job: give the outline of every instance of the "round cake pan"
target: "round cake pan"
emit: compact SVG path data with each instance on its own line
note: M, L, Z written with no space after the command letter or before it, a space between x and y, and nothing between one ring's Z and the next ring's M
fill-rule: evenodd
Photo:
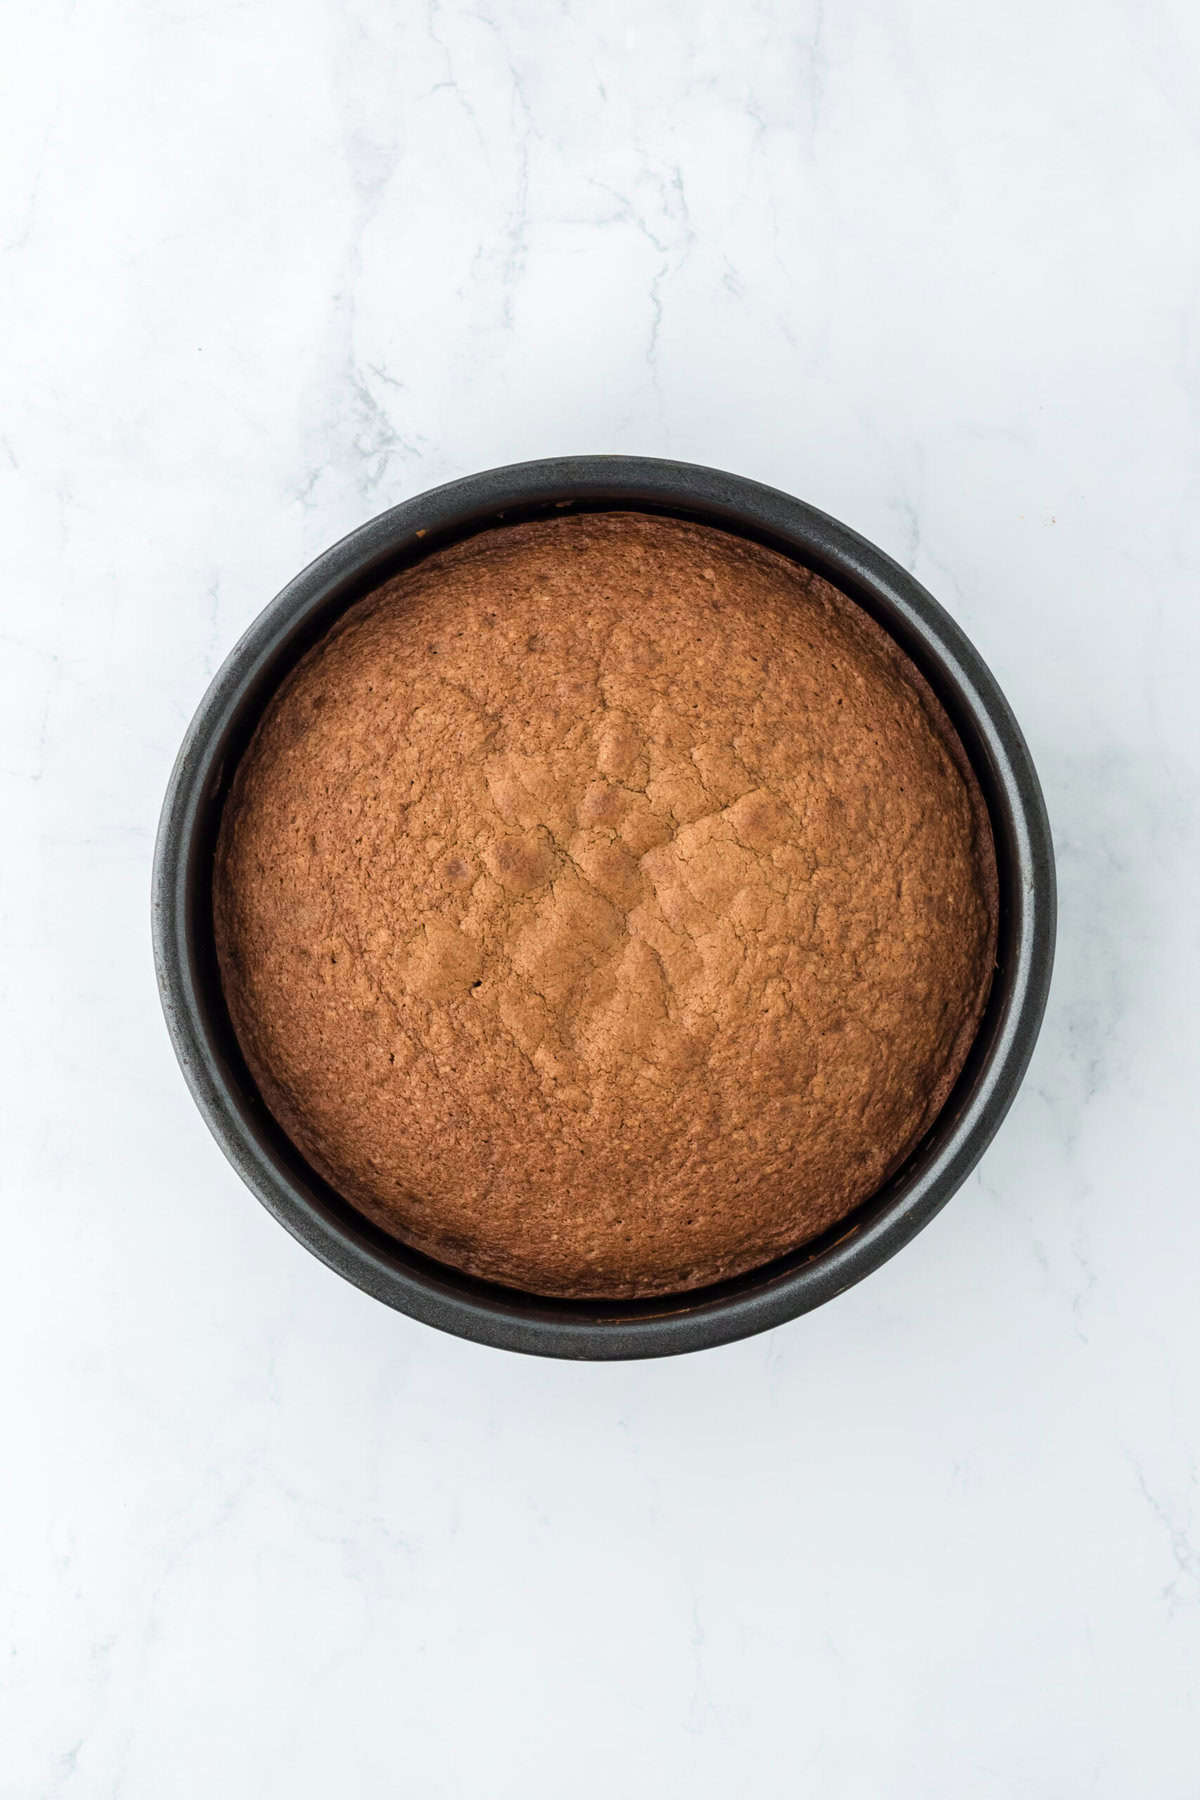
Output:
M158 981L168 1028L193 1097L222 1149L254 1194L288 1230L334 1270L379 1299L425 1323L495 1347L567 1358L604 1360L671 1354L714 1346L772 1327L831 1299L881 1265L920 1230L960 1186L997 1130L1023 1077L1042 1018L1051 973L1056 905L1052 839L1035 769L1014 716L990 672L962 631L912 576L855 532L793 497L727 473L654 459L601 456L552 459L488 471L427 492L374 518L318 558L264 610L231 653L206 693L181 745L162 811L153 874L153 934ZM232 774L273 691L296 662L348 606L401 568L474 531L564 511L625 509L682 517L757 540L815 570L855 600L890 632L931 682L961 736L990 810L1001 886L997 967L990 1000L965 1069L942 1111L911 1156L873 1197L825 1237L738 1279L681 1295L642 1301L558 1301L488 1284L426 1258L371 1226L312 1170L266 1109L244 1064L224 1005L213 941L211 879L216 831Z

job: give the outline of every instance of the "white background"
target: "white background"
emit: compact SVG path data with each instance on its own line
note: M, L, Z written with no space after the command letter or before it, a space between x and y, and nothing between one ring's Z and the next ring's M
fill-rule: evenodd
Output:
M11 15L2 81L0 827L3 831L0 1338L6 1470L0 1490L0 1797L11 1800L727 1797L1180 1800L1200 1794L1200 1131L1200 724L1200 12L1187 0L865 0L767 3L266 0L49 0ZM325 1271L258 1208L211 1143L176 1071L154 994L147 916L152 831L177 742L218 661L274 591L315 553L377 510L443 479L521 457L602 450L663 454L727 467L798 493L875 538L927 583L975 638L1014 703L1042 772L1060 856L1062 936L1050 1013L1026 1087L979 1173L926 1233L867 1283L811 1317L736 1347L661 1363L572 1367L460 1344L390 1313Z

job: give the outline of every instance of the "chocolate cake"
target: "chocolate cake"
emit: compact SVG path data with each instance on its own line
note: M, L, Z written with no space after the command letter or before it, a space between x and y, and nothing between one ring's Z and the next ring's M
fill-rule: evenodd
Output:
M853 601L779 554L716 530L637 513L600 513L501 527L426 558L354 606L281 685L238 768L223 815L214 874L215 939L236 1037L267 1105L314 1168L374 1224L433 1257L479 1276L547 1296L606 1297L664 1295L729 1278L797 1247L841 1221L901 1164L938 1113L961 1070L988 995L996 935L996 872L986 806L949 719L910 660Z

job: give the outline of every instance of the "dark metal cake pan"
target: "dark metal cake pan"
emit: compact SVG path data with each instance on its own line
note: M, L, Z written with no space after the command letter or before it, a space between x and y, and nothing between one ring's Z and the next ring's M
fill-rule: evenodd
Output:
M769 1328L824 1303L880 1266L931 1220L966 1178L1001 1123L1028 1064L1044 1010L1052 967L1056 898L1051 835L1037 775L1019 727L995 680L963 632L911 575L855 532L789 495L727 473L654 459L600 456L555 459L490 470L423 494L380 515L335 545L292 581L253 623L213 680L184 738L169 784L158 833L153 880L153 948L166 1023L189 1087L211 1131L249 1188L288 1230L333 1269L369 1293L425 1323L495 1347L561 1357L602 1360L670 1354L713 1346ZM863 606L909 654L938 694L971 760L990 813L999 873L999 935L993 991L968 1061L943 1110L906 1162L873 1197L822 1239L733 1281L676 1296L638 1301L558 1301L492 1285L430 1260L373 1227L312 1170L266 1109L242 1059L222 996L213 937L211 878L217 829L231 776L270 697L289 670L347 607L403 567L474 531L567 510L638 510L682 517L757 540L818 572Z

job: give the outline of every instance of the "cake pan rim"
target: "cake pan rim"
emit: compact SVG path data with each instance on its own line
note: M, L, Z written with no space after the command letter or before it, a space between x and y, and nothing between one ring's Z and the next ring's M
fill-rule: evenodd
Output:
M224 1154L267 1209L319 1258L365 1291L415 1318L474 1341L518 1351L593 1361L662 1355L711 1347L769 1328L824 1303L878 1268L928 1223L961 1185L998 1129L1025 1072L1044 1013L1053 957L1056 905L1053 844L1037 773L1020 729L993 675L965 633L914 577L860 534L793 496L725 471L653 458L577 455L487 470L414 496L361 525L313 561L254 620L217 671L187 730L168 785L155 848L152 909L156 972L169 1033L193 1097ZM773 545L824 574L879 619L933 681L972 757L989 805L1007 899L1005 943L995 978L988 1049L935 1153L856 1212L833 1240L715 1289L648 1302L558 1302L488 1285L420 1257L329 1202L282 1157L213 1026L221 1005L200 952L208 883L202 847L229 750L309 637L391 569L481 528L566 509L658 511L699 520Z

